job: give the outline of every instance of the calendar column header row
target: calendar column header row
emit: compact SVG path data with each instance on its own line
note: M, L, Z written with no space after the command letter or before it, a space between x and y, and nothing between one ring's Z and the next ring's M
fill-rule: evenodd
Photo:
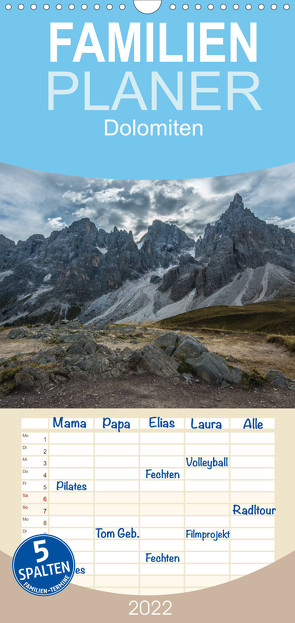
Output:
M97 418L79 417L75 417L71 418L57 415L51 418L22 418L22 430L40 430L38 431L47 430L95 430L112 432L119 434L128 431L142 430L181 431L190 431L203 432L201 431L236 430L244 431L274 430L275 427L274 418L253 417L237 418L212 417L166 418L157 415L143 418L130 417L126 418L122 417L101 417Z

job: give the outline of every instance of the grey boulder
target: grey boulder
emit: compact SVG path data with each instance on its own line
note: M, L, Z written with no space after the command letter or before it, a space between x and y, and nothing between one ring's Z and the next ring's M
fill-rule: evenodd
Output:
M181 336L185 339L179 339L180 344L173 353L173 357L178 361L182 360L186 360L191 357L199 357L202 353L209 352L206 346L194 338L190 336Z
M71 355L83 355L94 354L96 350L97 346L95 342L88 340L83 340L83 339L76 343L73 343L68 349L67 353Z
M33 389L37 386L47 385L49 382L49 375L45 370L33 368L33 367L28 366L16 373L14 379L16 386L21 388L25 390L29 390Z
M281 371L277 370L269 370L265 376L265 379L271 384L275 387L280 388L289 386L290 385L288 384L293 382L285 376Z
M7 337L10 339L18 339L23 338L28 336L28 331L22 327L17 328L13 329L9 332Z
M177 376L178 374L176 362L172 359L164 352L159 348L153 344L149 344L141 349L133 352L128 361L129 367L132 370L144 370L159 376L166 377Z
M186 359L186 363L189 367L194 375L206 382L216 385L221 385L222 383L235 384L235 385L241 382L242 376L242 371L236 368L230 369L221 357L213 353L205 352L198 357L194 357Z
M176 347L178 342L178 335L174 332L168 332L158 337L154 342L154 344L158 347L164 350L166 350L166 348L173 348L173 351Z

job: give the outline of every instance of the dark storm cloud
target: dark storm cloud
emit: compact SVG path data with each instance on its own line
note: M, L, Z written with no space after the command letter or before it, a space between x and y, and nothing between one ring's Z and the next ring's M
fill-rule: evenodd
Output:
M115 226L133 231L139 239L154 219L161 219L176 224L194 238L202 234L207 223L212 223L226 210L235 193L239 192L243 197L244 203L258 216L270 222L295 230L295 164L267 170L231 176L190 180L146 181L88 179L36 172L0 164L0 233L16 240L25 238L34 233L49 235L53 229L60 229L80 218L89 217L96 225L110 231Z
M181 210L182 210L184 206L191 203L194 199L193 194L193 187L187 188L183 188L180 196L174 196L166 195L163 189L156 190L155 195L155 202L160 214L166 215L171 222L171 218L168 217Z

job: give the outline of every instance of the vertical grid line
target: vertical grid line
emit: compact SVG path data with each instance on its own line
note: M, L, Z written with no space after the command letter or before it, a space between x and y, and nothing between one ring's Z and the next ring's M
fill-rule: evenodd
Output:
M183 510L184 518L184 592L186 592L186 468L185 470L186 462L186 418L184 418L184 442L183 446L184 454L184 506Z
M139 533L138 546L138 565L139 563L138 572L138 594L141 595L141 562L140 557L141 559L141 536L140 532L141 528L141 486L140 488L141 482L140 478L141 464L141 441L140 430L141 432L140 423L140 417L138 423L138 529Z
M276 508L276 484L277 480L276 475L276 462L277 464L276 457L276 418L274 418L274 449L273 451L274 465L274 505ZM276 545L277 519L276 520L277 515L275 513L274 529L273 550L274 557L274 561L276 561L276 557L277 549Z
M20 479L20 503L21 501L20 508L20 538L22 542L22 535L23 537L22 530L22 526L23 520L22 522L23 512L23 497L22 476L23 458L22 445L23 437L22 422L22 418L20 421L20 451L21 461L20 466L21 464Z
M48 471L48 497L47 495L48 503L48 526L47 524L48 530L48 535L50 532L50 418L48 418L47 421L47 428L48 434L47 432L48 448L48 468L47 473Z
M96 451L95 435L96 419L94 415L93 420L93 432L92 430L93 438L93 445L92 443L93 449L93 587L94 589L96 584L95 577L96 577L95 570L95 566L96 550L95 545L96 541L95 536L95 499L96 495L95 476Z
M230 416L229 421L229 475L229 528L229 581L231 581L232 573L231 565L232 563L231 538L232 538L231 531L232 527L231 522L231 508L232 504L231 473L231 465L232 449L231 445L232 423L232 419Z

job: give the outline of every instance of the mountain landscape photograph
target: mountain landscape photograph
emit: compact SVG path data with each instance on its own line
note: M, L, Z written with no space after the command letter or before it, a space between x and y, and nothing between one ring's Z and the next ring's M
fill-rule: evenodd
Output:
M282 400L295 403L295 215L295 165L236 176L203 180L144 181L91 180L38 173L0 165L0 402L4 406L37 406L43 399L43 406L118 406L121 391L125 406L180 406L171 395L171 386L178 385L177 393L182 406L282 406ZM94 384L97 398L88 388ZM102 393L104 404L97 404Z

